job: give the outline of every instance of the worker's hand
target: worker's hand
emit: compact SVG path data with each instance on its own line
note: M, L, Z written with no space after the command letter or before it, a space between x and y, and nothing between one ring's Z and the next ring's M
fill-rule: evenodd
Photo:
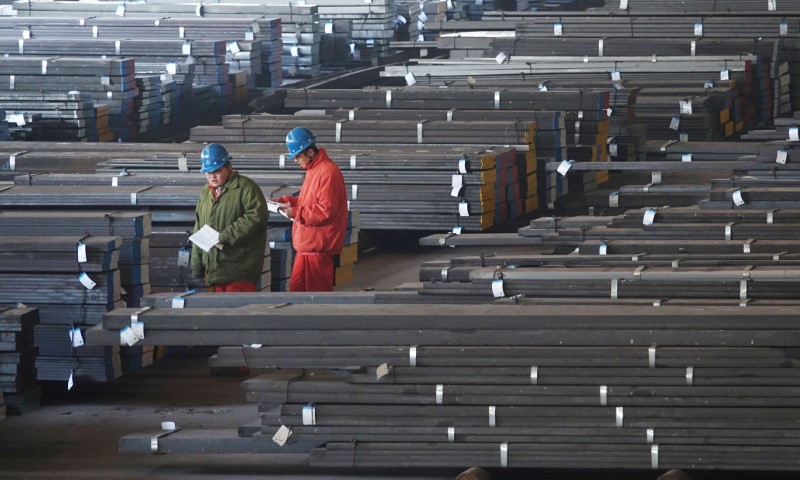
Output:
M287 202L288 203L280 203L279 206L279 211L283 212L283 214L290 218L292 217L293 210L291 204Z

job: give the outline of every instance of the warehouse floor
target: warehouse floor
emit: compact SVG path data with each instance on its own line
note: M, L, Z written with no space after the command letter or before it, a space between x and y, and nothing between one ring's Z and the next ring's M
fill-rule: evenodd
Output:
M234 428L257 419L256 405L244 403L244 395L240 388L241 378L210 375L207 359L214 349L187 349L187 350L159 361L153 366L125 376L111 384L76 385L70 393L61 387L47 391L41 407L22 416L10 416L0 422L0 479L198 479L246 479L257 478L310 480L323 479L454 479L461 470L393 472L338 472L321 474L304 469L298 457L290 455L267 459L262 455L178 455L120 454L117 450L119 438L130 433L159 431L161 421L174 421L179 428ZM484 253L528 252L538 253L546 250L540 247L519 248L421 248L402 236L394 236L394 243L386 240L391 237L379 235L369 240L376 245L361 254L355 269L355 281L339 289L348 291L364 289L387 290L406 282L417 282L419 265L426 260ZM494 478L562 480L580 477L590 480L618 479L623 480L656 479L661 472L566 472L494 471ZM704 473L691 478L718 479L757 479L779 480L790 476L755 474Z

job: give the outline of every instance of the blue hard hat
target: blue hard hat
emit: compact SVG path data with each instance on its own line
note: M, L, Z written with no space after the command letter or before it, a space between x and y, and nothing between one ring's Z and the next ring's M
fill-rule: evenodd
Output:
M212 172L217 170L229 163L231 157L225 147L216 143L208 144L202 151L201 156L201 172L204 173Z
M286 146L289 152L288 159L292 159L298 154L302 152L315 143L316 137L310 130L305 127L296 127L287 134L286 141Z

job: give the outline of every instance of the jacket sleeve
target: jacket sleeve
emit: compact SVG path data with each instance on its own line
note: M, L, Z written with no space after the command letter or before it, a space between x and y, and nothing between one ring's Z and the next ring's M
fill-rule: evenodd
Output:
M319 184L315 186L315 197L316 201L310 204L297 206L293 212L294 219L302 224L312 226L319 226L331 223L341 212L337 211L338 206L347 201L343 182L337 182L337 176L330 174L319 180Z
M236 245L238 241L246 237L258 229L266 229L268 221L268 211L266 207L266 200L260 188L254 184L249 184L243 189L242 200L244 214L220 232L219 239L223 245Z
M196 245L192 243L191 258L192 275L198 278L203 278L205 275L202 259L202 250ZM198 213L200 200L198 200L198 204L195 211L195 223L193 232L197 232L201 227Z
M289 203L294 209L297 205L298 201L298 197L296 196L284 195L275 200L279 203Z

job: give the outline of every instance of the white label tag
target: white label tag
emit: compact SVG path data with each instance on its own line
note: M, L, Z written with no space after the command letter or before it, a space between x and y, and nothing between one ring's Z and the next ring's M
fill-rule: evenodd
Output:
M538 85L538 90L542 92L547 92L548 90L546 84L542 83Z
M316 425L315 410L315 406L308 405L303 407L302 417L303 425Z
M274 435L272 438L273 442L274 442L280 446L284 446L288 440L292 433L290 429L286 425L282 425Z
M334 26L332 22L326 22L324 26L324 33L329 34L333 34L334 32Z
M125 326L120 332L120 345L125 346L131 346L135 345L138 341L137 337L133 331L130 326Z
M699 22L698 22L694 24L694 35L699 37L703 36L703 24Z
M407 21L405 17L401 15L398 15L397 18L397 22L403 24L403 25L407 24Z
M123 17L124 15L125 17L125 6L121 5L119 5L116 9L115 15Z
M451 178L451 187L458 187L460 188L463 184L463 175L459 174L453 174Z
M740 206L745 205L745 202L742 195L742 191L740 190L735 190L732 195L733 201L736 206Z
M652 209L647 209L645 212L643 219L643 225L652 225L656 214L656 210Z
M463 158L459 160L458 167L458 171L463 174L467 173L467 160Z
M160 423L161 429L164 430L168 431L172 431L176 430L176 423L172 421L165 421Z
M48 62L45 60L44 59L41 63L41 69L42 75L46 75L47 73L47 66Z
M789 140L792 141L800 141L800 127L791 127L789 130Z
M673 116L671 119L670 123L669 128L677 131L680 125L680 118L677 116Z
M608 145L609 149L609 155L614 156L614 157L618 156L618 144L614 143L611 143Z
M503 279L498 279L493 281L492 282L492 293L495 298L501 298L505 297L503 286Z
M429 18L423 9L424 7L424 3L421 2L420 5L420 12L418 16L418 19L423 22L426 22L428 19Z
M686 101L681 101L679 102L680 106L680 113L683 114L692 114L693 112L692 101L690 100L684 100Z
M83 263L88 261L87 256L86 245L82 243L78 243L77 250L77 258L79 263Z
M465 217L470 215L469 212L468 202L460 202L459 205L459 215Z
M619 207L619 192L613 192L609 194L609 207L614 208Z
M130 327L133 333L137 338L138 340L142 340L145 338L144 331L144 322L135 321L130 323Z
M714 84L713 80L708 80L704 82L704 88L708 89L710 88L714 88Z
M599 255L607 255L607 253L608 245L604 243L601 243L599 247Z
M88 290L92 290L96 285L96 281L95 283L84 271L78 278L81 284L83 284Z
M619 9L627 9L628 7L628 0L620 0L620 4Z
M166 66L166 70L169 75L176 75L177 73L177 64L175 63L167 63Z
M182 53L185 55L191 55L191 51L192 51L191 47L191 43L187 42L184 42L182 46Z
M358 185L352 185L351 194L352 200L357 200L358 198Z
M777 156L776 161L777 163L785 165L787 161L788 155L788 151L782 149L777 151Z
M560 22L554 24L554 36L562 36L563 34L563 24Z
M68 391L72 389L74 385L74 371L70 371L70 374L67 383L67 387Z
M693 154L691 153L686 153L682 154L682 162L691 162Z
M728 81L730 78L729 70L727 69L725 69L720 72L720 79L724 81Z
M196 16L201 17L203 16L203 5L201 4L199 5L197 5L196 8L195 12Z
M180 309L184 308L185 304L185 299L182 297L173 297L171 300L171 308L176 309Z
M785 21L781 21L780 25L779 26L779 35L782 36L787 36L788 34L788 23Z
M655 171L651 172L651 183L655 185L661 183L662 179L662 173L659 171Z
M688 132L681 132L679 135L679 141L682 142L688 142L689 140Z
M239 47L238 42L234 41L228 43L228 50L233 53L235 54L240 52L241 50L240 45Z
M75 328L70 330L69 331L69 335L71 343L73 348L76 348L84 345L84 340L80 328Z
M183 156L182 156L178 158L178 168L180 172L188 172L188 161L187 157Z
M612 81L620 81L621 79L621 75L620 71L616 70L611 72L611 77Z
M376 372L376 380L379 381L384 377L389 374L389 367L387 363L384 363L377 367Z
M447 8L448 10L452 10L454 8L453 5L452 0L447 0Z
M118 185L118 177L114 176L113 178L112 176L112 182L111 180L112 187L117 187Z
M255 21L251 24L251 28L253 32L254 33L260 33L260 24L256 21Z
M92 28L92 32L93 38L98 38L99 32L98 26L93 26Z
M457 198L461 195L460 194L462 187L460 186L453 186L451 190L451 197Z
M29 39L31 38L31 34L30 30L24 30L22 33L23 40L24 39Z
M567 172L569 171L573 164L573 162L569 160L563 160L557 169L558 173L559 173L563 176L566 176Z
M462 232L462 227L460 226L456 226L452 229L452 233L456 235L460 235Z
M768 0L768 11L775 11L776 9L776 0Z
M412 72L408 72L405 76L405 80L408 86L412 86L417 82Z
M495 61L499 64L503 64L508 58L508 56L506 53L502 52L501 52L495 57Z
M180 39L184 39L185 37L185 27L181 26L178 30L179 30L179 37Z
M177 266L180 267L188 267L190 260L190 251L182 248L183 249L179 249L178 255Z

